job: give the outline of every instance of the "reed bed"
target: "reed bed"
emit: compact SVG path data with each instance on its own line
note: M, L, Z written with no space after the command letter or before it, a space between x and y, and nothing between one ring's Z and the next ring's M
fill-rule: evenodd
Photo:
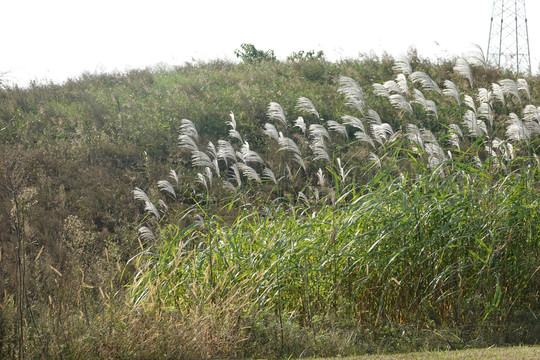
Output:
M366 185L343 188L333 204L321 200L317 203L300 202L294 206L277 201L263 208L240 214L231 226L216 216L209 216L184 228L183 221L162 228L158 241L133 259L139 271L130 289L134 306L153 305L185 313L194 307L211 307L215 304L241 304L235 314L239 323L271 313L278 317L280 322L292 322L316 331L325 320L350 319L353 326L368 328L391 324L413 324L425 328L448 326L473 335L482 332L482 326L503 327L527 313L531 316L538 313L538 292L530 290L539 288L539 220L538 169L533 167L517 170L504 176L459 163L447 163L456 170L446 176L433 172L411 178L382 172Z

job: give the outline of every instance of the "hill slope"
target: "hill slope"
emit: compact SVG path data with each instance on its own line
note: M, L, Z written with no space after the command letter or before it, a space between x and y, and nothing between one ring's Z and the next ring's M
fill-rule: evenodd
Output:
M107 343L108 351L146 354L137 344L147 326L170 342L162 349L157 337L147 350L164 354L185 339L189 345L175 355L288 354L325 354L329 344L344 334L355 341L334 343L348 352L373 351L372 346L386 346L402 333L404 348L427 346L418 329L452 327L443 342L459 348L464 343L537 341L538 315L538 138L540 134L537 78L519 79L459 58L435 64L412 55L405 59L369 58L331 63L320 58L235 64L218 61L169 69L136 70L125 74L84 75L63 85L33 85L28 89L10 88L0 89L0 225L1 297L0 353L14 354L23 342L33 351L108 354L95 343L88 348L75 346L80 337L93 336ZM105 329L131 341L131 350L102 339ZM196 344L188 341L204 322L207 335ZM156 323L143 314L156 310ZM105 320L99 313L110 310L113 316ZM139 317L127 318L132 311L142 311ZM172 338L184 326L184 337ZM51 312L60 319L49 321Z

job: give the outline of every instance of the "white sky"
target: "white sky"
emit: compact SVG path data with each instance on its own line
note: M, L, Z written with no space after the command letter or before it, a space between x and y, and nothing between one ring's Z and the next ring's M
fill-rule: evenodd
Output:
M154 0L141 1L137 0L3 0L0 4L0 74L5 73L4 80L24 86L32 80L62 82L69 77L76 77L83 72L121 71L160 64L180 65L189 60L235 59L234 52L243 43L253 43L259 50L273 49L278 58L284 59L294 51L305 50L323 50L329 59L354 58L361 53L373 52L380 55L384 50L392 55L405 54L410 47L416 47L422 57L447 57L467 52L471 43L477 43L486 51L493 0L333 0L329 1L279 0L194 0L190 1ZM540 0L527 1L527 13L533 73L538 71L540 60Z

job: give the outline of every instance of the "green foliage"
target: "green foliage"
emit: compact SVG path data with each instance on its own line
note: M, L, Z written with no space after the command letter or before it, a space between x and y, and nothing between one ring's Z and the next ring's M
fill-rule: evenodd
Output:
M321 61L325 59L324 54L325 53L321 50L315 53L315 52L316 51L312 50L306 52L302 50L297 52L293 52L292 54L287 57L287 61L293 62L308 61L316 60Z
M245 63L258 63L264 61L272 61L276 60L273 50L269 50L263 51L264 50L259 50L252 44L247 44L245 43L241 45L241 50L238 49L234 51L235 56L241 59Z

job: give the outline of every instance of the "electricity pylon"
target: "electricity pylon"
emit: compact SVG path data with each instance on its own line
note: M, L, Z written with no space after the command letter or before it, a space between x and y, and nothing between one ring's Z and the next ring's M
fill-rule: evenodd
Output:
M528 30L525 4L525 0L494 0L490 28L487 56L487 61L492 64L500 68L506 68L522 74L531 74L531 67L529 43Z

